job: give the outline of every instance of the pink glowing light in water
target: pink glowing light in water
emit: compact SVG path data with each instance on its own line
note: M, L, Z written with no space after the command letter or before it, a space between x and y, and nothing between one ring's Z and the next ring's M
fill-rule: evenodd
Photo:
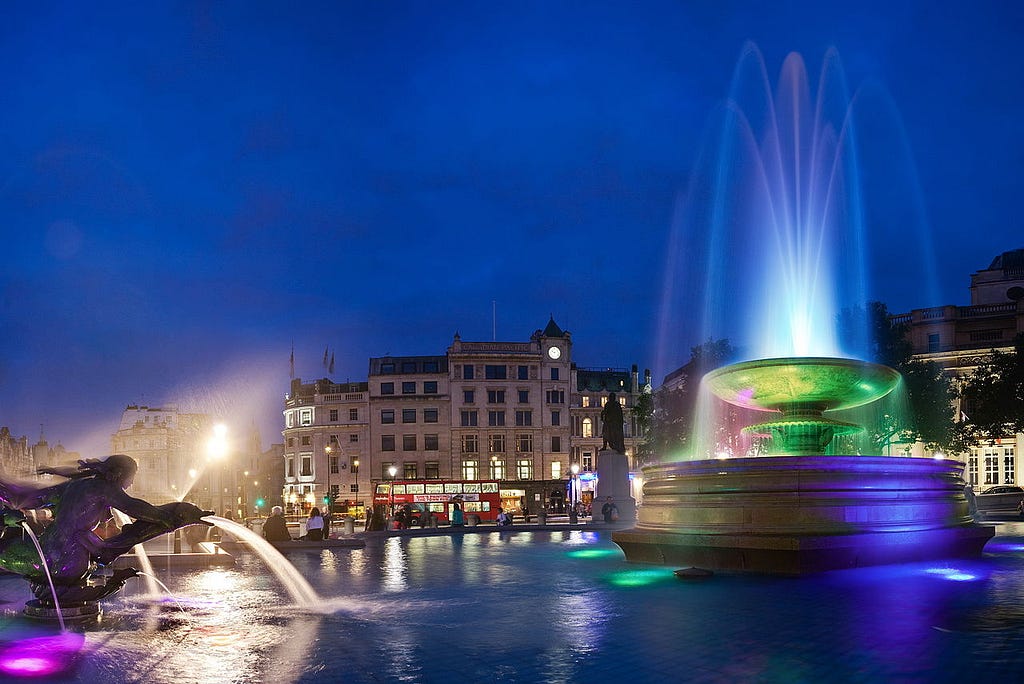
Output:
M0 673L7 676L26 679L48 677L64 672L72 667L83 650L85 639L83 634L71 632L64 632L57 635L22 639L0 646Z

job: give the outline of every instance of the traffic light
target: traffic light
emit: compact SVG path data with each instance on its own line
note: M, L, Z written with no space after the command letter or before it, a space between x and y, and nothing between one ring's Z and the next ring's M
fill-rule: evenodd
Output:
M330 503L330 499L329 495L325 495L323 498L323 502L324 504L328 504Z
M255 502L256 507L258 508L262 508L265 504L265 500L262 498L257 498Z

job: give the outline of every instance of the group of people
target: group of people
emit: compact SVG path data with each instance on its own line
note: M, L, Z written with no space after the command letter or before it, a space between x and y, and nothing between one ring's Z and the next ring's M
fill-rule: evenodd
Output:
M293 539L287 527L287 521L281 506L273 506L270 514L263 526L263 537L269 542L282 541L292 541ZM320 541L327 538L325 518L317 507L312 508L306 521L306 534L299 537L300 540L311 541Z

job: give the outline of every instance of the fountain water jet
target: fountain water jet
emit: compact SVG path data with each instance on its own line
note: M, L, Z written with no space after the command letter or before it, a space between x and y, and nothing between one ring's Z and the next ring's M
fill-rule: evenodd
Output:
M862 426L826 416L826 412L866 405L888 394L899 382L899 374L884 366L836 356L839 352L833 324L838 294L864 296L863 219L851 104L841 80L839 118L831 122L825 115L832 99L825 76L838 61L829 54L813 109L802 58L792 54L786 59L775 100L763 78L764 135L757 140L755 118L733 102L728 108L709 193L712 207L696 214L711 220L695 228L711 236L706 268L709 287L745 287L757 297L703 295L706 324L751 323L756 350L765 357L724 367L705 375L703 385L726 403L778 415L745 427L743 432L773 439L768 456L685 461L644 468L644 496L636 527L611 534L629 560L763 573L795 574L904 561L979 555L995 528L974 524L963 490L962 463L949 459L824 455L834 437L862 432ZM756 49L748 48L737 70L754 62L765 69ZM733 321L715 320L713 302L729 303L722 311ZM738 225L750 228L735 239L730 232ZM696 440L717 452L713 439ZM714 428L713 417L695 430ZM740 90L738 76L732 94Z

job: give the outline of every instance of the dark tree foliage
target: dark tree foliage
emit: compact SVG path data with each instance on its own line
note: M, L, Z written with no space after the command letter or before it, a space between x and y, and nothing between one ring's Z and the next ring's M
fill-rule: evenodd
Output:
M646 451L657 456L661 460L669 460L677 454L691 446L700 382L705 374L732 361L735 357L736 351L727 339L709 340L691 349L691 358L673 379L669 386L662 386L654 397L653 411L650 417L650 428L647 434Z
M843 338L855 339L854 326L866 323L869 329L867 359L891 367L901 373L906 391L909 407L908 415L898 416L883 414L877 418L877 424L867 426L877 449L885 448L890 441L910 442L920 440L931 450L958 452L963 450L962 436L954 422L954 407L955 389L939 363L914 360L906 324L893 324L890 314L884 302L869 302L866 309L843 310L839 318L840 333Z
M1013 352L1009 353L992 350L989 360L975 369L968 377L962 389L963 409L963 425L968 437L974 441L1004 437L1009 434L1024 432L1024 334L1018 334L1015 340Z

